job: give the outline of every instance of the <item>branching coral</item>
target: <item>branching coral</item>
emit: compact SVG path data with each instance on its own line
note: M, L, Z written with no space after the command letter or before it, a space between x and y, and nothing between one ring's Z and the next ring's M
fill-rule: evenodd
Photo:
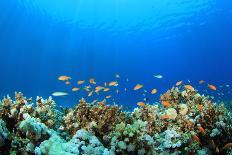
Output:
M0 103L0 154L31 154L44 155L63 154L67 155L86 154L103 154L107 155L120 154L161 154L159 153L176 154L225 154L231 152L232 142L232 117L230 112L225 108L223 104L218 105L212 101L209 97L199 94L196 89L189 85L174 87L160 97L160 104L152 104L154 105L145 104L139 108L135 108L133 112L124 112L121 107L114 105L107 105L105 101L99 102L96 104L88 103L83 99L73 108L67 109L64 111L58 111L55 102L51 97L46 100L41 97L37 97L35 106L32 102L32 99L24 97L22 93L15 93L15 98L14 100L7 96L2 99Z
M91 131L93 132L101 138L106 134L112 131L116 124L120 123L121 121L125 120L126 116L126 114L122 112L120 107L118 106L109 106L104 103L104 101L98 103L98 105L92 105L87 103L82 98L79 103L74 109L74 110L70 109L68 113L64 116L64 124L65 130L67 130L72 136L77 130L82 129L86 129L87 131Z

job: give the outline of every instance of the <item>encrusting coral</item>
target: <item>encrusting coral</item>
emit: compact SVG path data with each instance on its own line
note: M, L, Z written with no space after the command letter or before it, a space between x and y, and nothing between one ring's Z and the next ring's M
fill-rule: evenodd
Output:
M45 101L42 97L37 97L36 104L33 104L32 99L24 97L22 93L15 93L15 98L14 100L7 96L2 99L0 103L0 154L18 154L55 155L102 154L106 155L123 154L170 154L232 154L232 117L230 112L225 108L223 104L216 104L209 97L199 94L194 88L189 85L182 85L178 87L174 87L160 96L160 102L157 104L145 104L135 109L131 112L123 111L121 107L117 105L109 105L104 101L93 103L88 103L82 98L74 108L70 108L63 111L59 111L54 101L51 97Z

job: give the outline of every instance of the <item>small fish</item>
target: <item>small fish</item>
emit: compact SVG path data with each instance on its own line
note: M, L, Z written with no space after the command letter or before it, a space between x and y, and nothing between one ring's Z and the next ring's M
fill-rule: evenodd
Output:
M109 86L118 86L118 82L117 81L113 81L109 83Z
M95 99L97 100L92 100L94 101L90 104L94 104L99 100Z
M82 89L86 90L85 91L89 92L90 90L90 89L86 87Z
M154 77L158 79L162 79L163 77L164 76L157 74L159 75L153 75Z
M208 83L208 88L214 91L218 90L217 89L216 86L209 84Z
M190 80L186 80L190 83L192 82Z
M171 103L167 101L161 101L162 105L165 107L170 107L171 105Z
M140 84L137 84L134 88L134 90L138 90L142 88L144 86Z
M116 74L116 78L120 78L120 75L118 74Z
M96 79L92 78L90 80L89 78L89 83L92 84L96 84L95 80Z
M88 86L84 86L86 87L84 88L91 89L91 86L89 85Z
M97 86L95 89L96 94L97 93L103 89L105 88L101 86Z
M104 88L104 92L106 92L110 90L109 88Z
M206 81L202 80L201 80L197 83L202 84Z
M105 81L104 86L105 87L107 87L107 83Z
M164 115L163 115L159 118L162 119L169 119L170 117L170 116L166 114Z
M93 95L93 91L91 91L90 93L89 91L88 97L92 96Z
M126 78L126 82L129 82L129 80L130 79Z
M227 88L231 86L227 84L228 85L225 85Z
M65 83L66 85L70 85L70 81L66 81Z
M62 81L66 81L71 79L71 77L64 75L61 76L60 77L59 75L58 80Z
M199 126L197 127L199 131L199 132L203 134L204 136L206 133L203 127Z
M176 86L180 86L183 82L184 81L178 81L176 84Z
M80 88L75 87L71 89L73 90L72 91L74 92L80 90Z
M185 85L185 87L184 85L185 89L192 91L194 91L194 88L190 85Z
M115 91L118 95L119 91L117 88Z
M76 83L79 85L81 85L86 81L84 80L80 80Z
M157 93L157 89L153 89L151 92L151 94L156 94Z
M111 95L107 96L106 95L106 99L108 99L112 97Z
M198 104L198 107L197 107L200 112L203 110L204 106L202 104Z
M197 141L200 145L201 143L199 137L197 135L193 135L192 139L195 141Z
M124 91L127 91L127 88L124 88Z
M65 92L55 92L51 94L53 95L51 96L57 96L55 97L60 96L65 96L69 94Z
M101 86L100 86L95 87L96 90L101 90L105 88Z
M143 102L138 102L137 105L141 107L145 106L145 103Z

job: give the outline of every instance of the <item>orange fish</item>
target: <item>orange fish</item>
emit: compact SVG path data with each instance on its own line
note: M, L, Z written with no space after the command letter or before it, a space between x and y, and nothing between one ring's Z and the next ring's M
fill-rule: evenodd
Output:
M184 85L185 89L192 91L194 91L194 88L190 85L185 85L185 87Z
M200 104L198 104L198 110L201 112L203 110L204 106Z
M66 85L70 85L70 82L68 81L65 82Z
M92 77L89 81L89 83L94 84L96 84L94 77L93 79Z
M208 88L214 91L218 90L217 89L216 86L209 84L208 83Z
M176 86L180 86L183 82L184 81L178 81L176 84Z
M63 75L64 76L60 76L59 75L58 80L62 81L66 81L71 79L71 77Z
M169 119L170 117L170 116L166 114L167 115L163 115L159 118L162 119Z
M197 127L199 131L199 132L203 134L204 136L206 133L203 127L199 126Z
M170 107L171 105L171 103L167 101L161 101L162 105L165 107Z
M109 86L118 86L118 82L117 81L113 81L109 83Z
M80 85L84 83L86 81L82 80L80 80L76 83L78 83L78 85Z
M200 145L201 143L199 137L197 135L193 135L192 139L195 141L197 141Z
M201 80L197 83L202 84L206 81L202 80Z
M142 88L144 86L140 84L137 84L134 88L134 90L138 90Z
M106 95L106 99L112 98L111 97L111 95L107 96Z
M72 91L77 91L81 89L79 88L74 87L73 89L72 87Z
M97 86L95 89L95 91L96 93L105 88L101 86Z
M228 149L232 147L232 143L230 143L232 142L228 143L222 148L224 149Z
M153 89L151 92L151 94L156 94L157 93L157 89Z
M141 107L145 106L145 103L143 102L138 102L137 105Z
M92 96L93 95L93 91L91 91L90 93L89 91L88 97Z
M106 92L110 90L109 88L104 88L104 92Z

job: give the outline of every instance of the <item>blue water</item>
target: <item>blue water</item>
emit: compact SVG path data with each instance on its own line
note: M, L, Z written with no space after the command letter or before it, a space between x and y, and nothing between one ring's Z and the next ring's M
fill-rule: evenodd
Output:
M217 93L225 93L218 99L223 100L231 99L231 86L227 89L226 84L232 85L232 0L194 0L190 1L184 0L107 0L32 0L0 0L0 7L0 88L0 95L12 94L16 91L20 91L29 97L41 96L48 97L53 91L69 91L70 96L55 98L59 105L70 106L74 104L82 97L86 97L86 93L75 93L70 92L70 87L57 80L58 75L68 75L72 77L72 84L78 80L87 79L94 77L98 83L103 83L115 80L115 74L120 74L119 94L113 94L116 102L124 105L135 106L137 101L144 99L141 91L122 93L124 88L132 89L135 84L142 83L149 92L153 87L158 89L158 95L146 95L150 102L154 102L159 98L159 94L164 92L181 79L187 84L189 79L193 85L203 93L217 96ZM206 85L198 86L198 81L202 79L211 84L218 86L219 91L213 92L207 89ZM153 74L162 74L164 79L154 79ZM124 82L127 77L129 82ZM86 100L94 100L94 97Z

